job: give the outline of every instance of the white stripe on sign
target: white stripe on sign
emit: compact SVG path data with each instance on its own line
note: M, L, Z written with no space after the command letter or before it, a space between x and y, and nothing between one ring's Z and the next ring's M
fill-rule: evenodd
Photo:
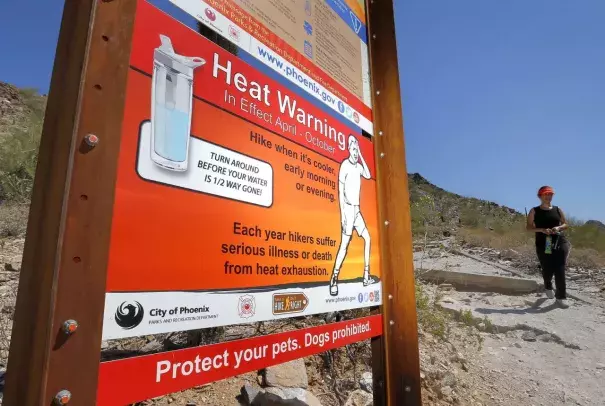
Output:
M339 296L330 296L328 282L324 285L308 288L292 288L261 292L247 291L199 292L146 292L106 293L103 330L103 340L205 328L278 319L375 306L382 304L382 292L381 283L364 287L361 282L339 284ZM284 312L283 301L275 300L288 294L295 298L304 297L307 303L302 304L303 310L297 307L289 312Z

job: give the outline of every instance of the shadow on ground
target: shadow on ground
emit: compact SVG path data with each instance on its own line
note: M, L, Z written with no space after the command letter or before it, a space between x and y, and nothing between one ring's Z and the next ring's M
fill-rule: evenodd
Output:
M523 309L495 309L479 308L475 309L476 312L482 314L486 315L495 314L516 314L520 315L527 314L536 314L545 313L560 308L555 302L545 307L540 307L549 299L545 298L541 298L531 304L530 307Z

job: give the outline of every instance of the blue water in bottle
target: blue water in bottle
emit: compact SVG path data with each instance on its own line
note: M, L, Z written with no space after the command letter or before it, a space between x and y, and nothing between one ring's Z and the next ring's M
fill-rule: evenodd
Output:
M184 162L187 158L187 143L189 135L189 113L178 110L169 108L157 102L155 111L156 127L155 141L154 145L156 153L162 157L171 161L178 162Z

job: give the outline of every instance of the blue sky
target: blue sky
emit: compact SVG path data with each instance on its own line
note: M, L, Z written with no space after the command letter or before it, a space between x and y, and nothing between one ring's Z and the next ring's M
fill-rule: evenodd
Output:
M570 214L580 218L605 220L605 67L605 0L507 0L396 0L396 19L405 122L408 171L420 173L437 185L460 194L491 200L522 210L535 204L535 192L542 184L552 184L558 192L556 203ZM47 93L62 10L63 0L0 1L0 35L3 40L4 63L0 64L0 79L23 87L34 87Z
M552 184L558 192L555 201L567 212L580 218L605 220L605 1L601 0L457 0L397 0L396 17L406 136L408 171L419 172L434 183L461 194L488 199L519 209L536 204L535 193L540 185Z

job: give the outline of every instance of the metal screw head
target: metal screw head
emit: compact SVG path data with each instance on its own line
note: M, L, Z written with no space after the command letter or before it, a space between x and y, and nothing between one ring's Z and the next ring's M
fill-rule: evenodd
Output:
M374 39L376 39L376 34L373 34L372 37Z
M389 221L388 220L384 222L385 226L388 226L389 225Z
M380 153L380 157L383 158L385 155L385 153Z
M375 92L377 93L375 94L380 95L380 91L379 90Z
M71 398L72 395L70 391L66 390L61 390L61 391L57 393L54 399L54 404L58 406L66 405L70 402Z
M391 326L395 324L395 323L392 319L389 323Z
M70 335L75 333L78 328L78 324L77 321L71 319L66 321L63 324L63 331L66 335Z
M405 386L405 392L411 392L411 387L409 386Z
M93 147L94 147L98 144L99 140L99 139L96 135L92 134L87 134L84 138L84 140L88 146Z
M393 295L391 294L389 294L388 297L391 301L393 299Z
M383 135L383 131L379 131L379 135L382 136Z

